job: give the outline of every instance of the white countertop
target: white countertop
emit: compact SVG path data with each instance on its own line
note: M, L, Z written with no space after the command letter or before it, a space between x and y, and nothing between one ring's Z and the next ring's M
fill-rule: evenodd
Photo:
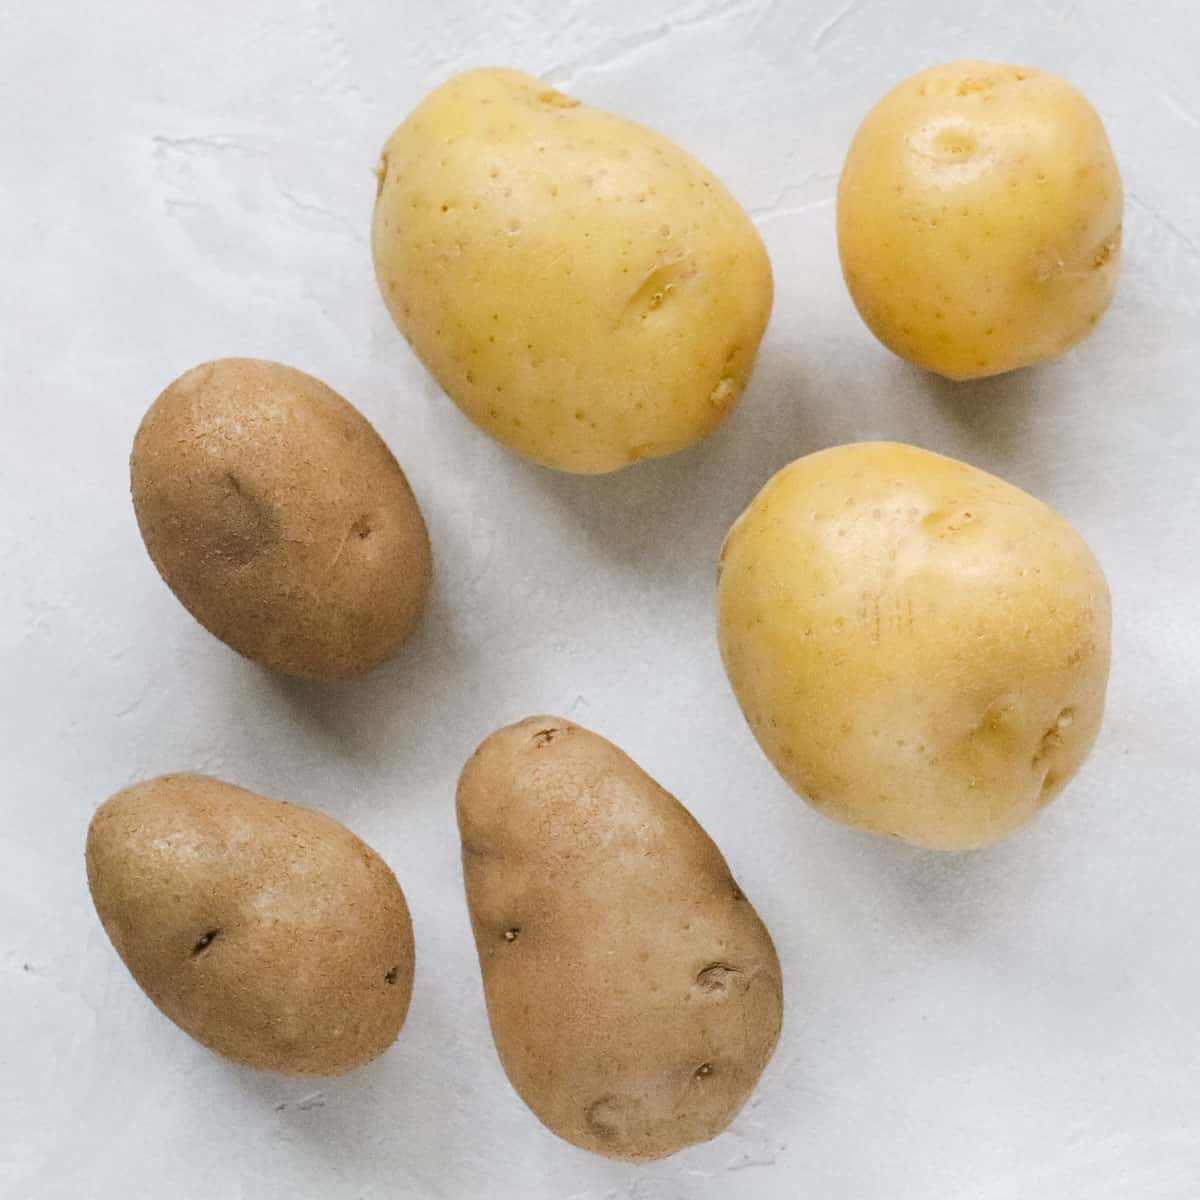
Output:
M0 851L0 1195L7 1200L268 1200L299 1197L608 1200L1194 1200L1200 1193L1200 247L1200 30L1192 2L774 0L383 4L367 0L57 3L0 6L0 672L4 823ZM1115 600L1115 644L1107 726L1069 791L1035 825L988 852L942 858L828 824L791 795L754 746L724 679L714 640L714 558L725 529L775 468L811 449L868 436L912 441L998 472L1056 506L1083 531L1107 569ZM516 65L668 134L711 166L756 217L774 261L777 303L755 377L738 414L713 438L683 455L600 479L561 477L519 462L472 428L420 369L377 298L367 243L376 152L427 89L462 67ZM684 801L713 835L774 935L786 973L786 1031L753 1100L719 1140L641 1169L594 1158L544 1131L508 1085L491 1044L462 890L452 797L458 770L478 741L500 723L549 709L608 735ZM891 358L859 323L837 270L832 195L847 141L866 110L893 82L928 64L968 56L1036 64L1077 82L1105 117L1128 188L1123 276L1114 307L1093 338L1058 364L971 386L944 384ZM153 1009L116 958L90 906L81 855L89 815L116 788L161 771L192 769L331 812L384 854L405 887L417 929L417 981L408 1026L382 1060L334 1082L296 1082L232 1066L192 1042ZM327 380L370 417L403 463L429 519L439 576L430 614L405 655L365 681L326 688L274 679L208 637L161 584L141 545L128 498L127 455L139 417L165 383L198 361L234 353L283 360Z

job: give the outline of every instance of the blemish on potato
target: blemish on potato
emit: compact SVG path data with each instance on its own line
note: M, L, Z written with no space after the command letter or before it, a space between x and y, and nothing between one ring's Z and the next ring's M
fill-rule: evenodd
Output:
M1039 803L1044 804L1050 799L1052 794L1059 786L1059 777L1056 771L1052 767L1046 771L1040 786L1039 793Z
M585 1111L584 1118L587 1125L597 1136L607 1139L617 1138L622 1132L624 1124L623 1115L624 1104L619 1096L609 1094L593 1102Z
M730 376L723 376L714 387L709 395L709 401L715 408L723 408L729 405L736 397L736 385Z
M580 106L580 101L554 89L547 89L537 94L537 100L546 105L557 108L574 108Z
M696 985L701 991L711 994L724 993L738 981L741 973L737 968L729 964L721 962L714 962L703 968L696 977Z
M221 934L221 930L216 928L208 930L198 938L191 950L191 957L197 957L207 950Z
M1108 265L1120 244L1121 230L1119 226L1117 231L1105 239L1097 251L1092 263L1092 270L1098 270Z

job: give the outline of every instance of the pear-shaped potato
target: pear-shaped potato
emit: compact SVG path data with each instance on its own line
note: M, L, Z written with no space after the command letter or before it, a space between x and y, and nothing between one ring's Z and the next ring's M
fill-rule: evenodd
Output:
M753 734L782 776L824 814L861 828L938 849L972 848L994 841L1029 820L1060 791L1084 761L1100 729L1109 667L1112 610L1104 574L1082 538L1062 517L1022 490L969 465L908 445L866 443L838 447L800 458L770 480L730 531L722 551L718 590L720 646L727 673Z
M519 71L488 69L463 73L434 90L395 131L382 152L372 234L375 269L382 295L396 324L440 385L476 425L514 451L538 463L576 473L610 472L638 460L671 454L707 435L730 413L746 384L772 305L772 276L765 248L748 215L710 172L672 142L630 121L587 107Z
M148 552L169 588L204 627L243 655L285 673L324 680L366 672L393 654L408 637L423 612L431 578L431 553L425 523L402 469L375 430L355 408L317 379L281 364L247 359L224 359L197 366L172 383L149 409L136 436L131 459L132 496L138 523Z
M614 745L595 734L555 717L537 717L500 730L485 741L464 768L457 793L466 890L493 1037L509 1080L538 1118L560 1138L604 1156L633 1161L657 1159L724 1131L747 1099L774 1049L782 1021L781 971L770 936L712 841L684 807Z
M337 1075L375 1058L392 1044L404 1023L412 989L414 950L409 910L395 877L379 856L337 821L316 812L266 798L208 777L169 774L118 793L96 811L85 848L89 887L102 924L132 976L163 1013L202 1044L238 1062L291 1075Z

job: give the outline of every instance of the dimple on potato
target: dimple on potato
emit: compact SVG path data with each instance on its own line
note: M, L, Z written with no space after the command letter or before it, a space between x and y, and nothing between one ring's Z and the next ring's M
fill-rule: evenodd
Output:
M408 638L424 610L431 579L431 552L424 519L402 469L375 430L355 408L316 378L282 364L250 359L223 359L199 365L173 382L150 407L136 435L130 465L133 504L143 540L159 573L184 606L210 632L243 655L280 672L318 679L340 679L370 670L392 655Z
M1022 490L969 465L907 445L864 443L814 453L784 468L765 486L731 530L722 549L718 585L720 646L727 673L753 734L782 776L824 814L860 828L942 850L975 847L994 841L1029 820L1061 790L1087 756L1100 727L1110 660L1111 610L1105 576L1082 538L1063 518Z
M169 1019L205 1046L237 1062L290 1075L337 1075L375 1058L392 1044L404 1023L412 989L414 954L411 920L402 890L384 860L342 825L320 813L263 797L212 778L169 774L118 793L98 809L87 834L87 878L97 913L115 949L141 988Z
M1123 202L1121 177L1101 119L1085 97L1065 80L1036 69L977 62L957 62L929 69L903 82L880 101L863 122L848 152L838 191L838 237L843 273L860 315L882 343L898 355L955 380L989 376L1056 357L1088 336L1113 298L1120 262Z
M674 453L708 434L731 412L746 384L772 305L772 276L764 245L746 213L711 173L672 142L630 121L587 107L519 71L490 69L459 74L432 92L393 133L381 155L371 243L379 287L395 323L443 389L476 425L518 454L544 465L575 473L610 472L633 462Z
M462 772L457 803L466 890L491 1027L503 1067L520 1097L552 1132L578 1146L613 1159L655 1160L721 1133L745 1102L773 1051L781 1026L782 986L779 964L768 932L733 878L722 854L686 809L615 746L595 734L556 717L535 717L500 730L483 742Z

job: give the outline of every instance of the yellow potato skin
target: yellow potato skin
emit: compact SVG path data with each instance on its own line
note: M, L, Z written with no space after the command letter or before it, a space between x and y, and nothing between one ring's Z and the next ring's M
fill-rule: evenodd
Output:
M475 424L512 450L537 463L575 473L600 473L680 450L711 432L731 411L745 386L772 304L772 276L765 248L746 212L704 167L671 142L632 122L586 107L518 71L489 69L460 74L431 93L391 136L382 153L372 233L374 265L382 295L397 325L436 380Z
M791 463L768 483L732 528L722 549L718 588L720 648L729 678L755 738L784 778L824 814L868 831L943 850L976 847L995 841L1031 818L1060 791L1084 760L1100 728L1110 659L1111 608L1105 577L1085 543L1066 521L1027 493L974 467L905 444L865 443L824 450Z
M957 381L988 376L1051 359L1080 342L1095 327L1112 298L1119 272L1123 206L1122 181L1102 121L1083 95L1064 80L1034 69L977 62L958 62L929 69L906 80L881 100L861 124L848 153L838 191L838 238L844 277L862 318L883 344L905 359Z
M535 717L497 731L480 746L462 771L457 800L465 885L492 1031L505 1072L523 1100L550 1131L578 1146L609 1158L631 1161L656 1160L724 1131L747 1099L777 1043L782 1019L782 983L778 959L770 936L716 846L683 805L609 741L558 717Z

